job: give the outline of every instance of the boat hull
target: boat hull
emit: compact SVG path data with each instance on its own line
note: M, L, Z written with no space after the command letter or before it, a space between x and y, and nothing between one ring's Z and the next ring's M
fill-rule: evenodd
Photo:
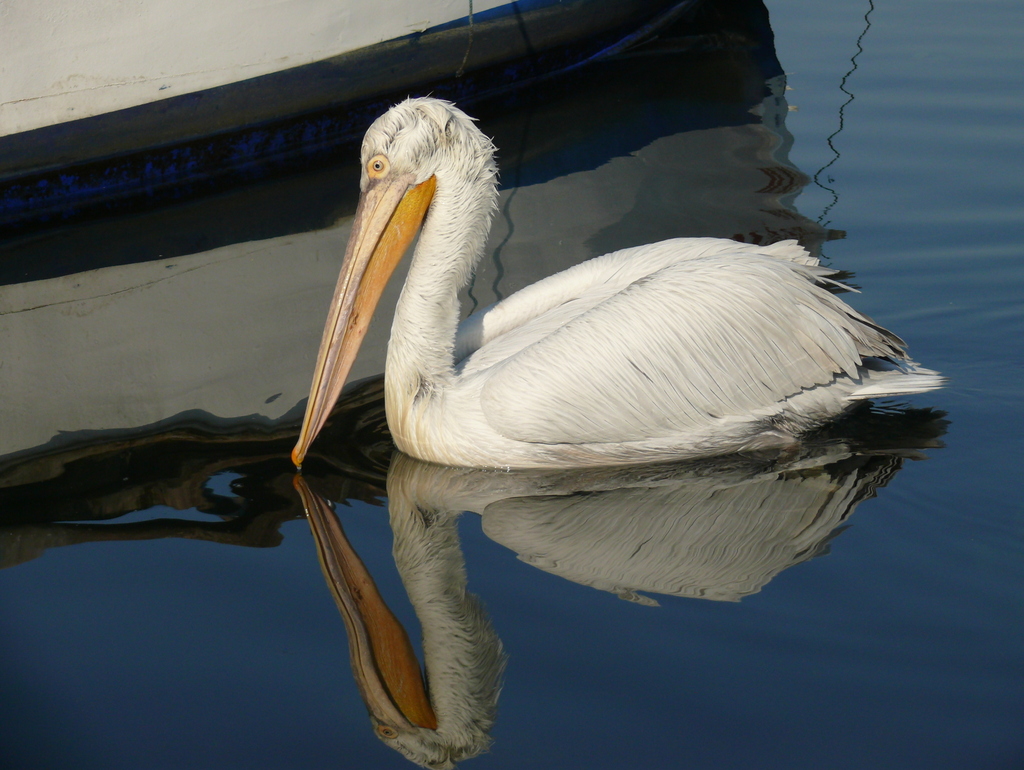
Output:
M280 69L250 78L250 67L240 64L234 71L241 79L197 89L210 78L197 75L186 84L184 74L78 89L32 97L10 92L0 99L0 219L0 227L20 227L62 219L139 196L157 200L172 186L176 197L183 194L182 185L195 183L205 190L212 179L225 173L268 173L267 166L253 172L255 164L322 159L323 153L358 138L375 116L406 94L428 93L465 103L578 65L641 40L695 7L699 0L570 0L563 2L506 3L421 30L292 66L295 56L278 57ZM378 26L353 38L358 42L382 34ZM395 29L405 32L409 19L395 19Z

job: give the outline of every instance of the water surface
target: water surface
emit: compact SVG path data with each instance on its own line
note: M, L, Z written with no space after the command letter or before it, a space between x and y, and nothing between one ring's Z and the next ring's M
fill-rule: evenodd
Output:
M417 619L433 587L401 575L392 543L447 543L441 554L486 612L472 639L504 650L500 692L435 675L431 683L480 708L493 744L462 767L699 768L1008 768L1024 766L1024 527L1019 478L1024 293L1021 128L1024 123L1024 12L1016 2L771 5L771 39L738 44L678 38L506 101L480 106L481 124L500 145L503 191L493 237L466 304L486 303L579 260L619 247L676 235L715 235L756 241L798 236L863 290L849 301L905 338L915 359L950 376L949 388L852 416L798 457L581 478L448 477L393 464L374 380L357 389L318 445L305 474L314 491L335 502L344 533L429 669L443 657L445 618ZM17 354L9 352L0 483L1 746L7 767L246 768L408 767L410 762L375 736L350 665L345 626L324 576L287 457L354 199L352 167L305 173L174 207L4 241L4 336ZM436 512L418 540L390 520L407 521L394 499ZM386 321L358 365L363 378L381 372ZM152 336L111 338L125 317ZM72 266L18 277L47 257ZM131 364L112 372L94 363L103 357Z

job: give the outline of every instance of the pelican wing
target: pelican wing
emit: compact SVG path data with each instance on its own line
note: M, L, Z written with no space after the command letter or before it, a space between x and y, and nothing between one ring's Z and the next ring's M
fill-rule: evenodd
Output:
M527 345L523 333L527 324L546 314L550 314L543 322L530 328L533 335L545 335L577 315L616 294L628 285L661 269L683 261L716 257L731 258L738 254L756 254L792 262L806 266L820 276L833 275L832 269L818 267L818 261L794 240L787 240L766 246L746 244L719 238L680 238L625 249L591 259L525 287L499 303L480 310L466 319L459 325L455 346L455 360L460 362L489 343L515 330L518 335L500 342L500 347L486 352L485 357L477 356L470 366L476 369L486 368L496 362L496 354L505 357L518 350L508 350L509 344Z
M816 285L823 270L742 248L725 260L720 254L684 258L632 281L614 293L586 291L539 314L522 325L490 340L472 358L470 368L488 377L481 391L482 408L494 430L512 439L538 443L597 443L635 441L666 437L707 427L716 419L774 413L777 403L805 389L828 383L843 373L855 379L863 356L903 356L902 342Z
M657 484L560 496L514 497L489 504L481 518L486 536L517 552L522 561L572 581L617 594L622 598L656 604L637 590L731 602L758 591L782 570L820 554L834 529L849 516L859 501L901 460L882 456L862 467L860 463L831 468L829 472L761 474L748 478L730 478L727 473L681 478Z

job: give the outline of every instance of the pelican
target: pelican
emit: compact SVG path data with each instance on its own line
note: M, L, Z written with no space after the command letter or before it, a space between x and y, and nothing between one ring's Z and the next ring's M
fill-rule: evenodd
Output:
M419 237L394 317L384 372L387 421L397 448L417 459L449 466L508 468L571 467L630 464L795 445L802 434L835 417L859 400L927 391L942 386L943 377L908 360L904 342L828 292L831 274L793 240L760 247L712 237L675 239L605 254L542 280L460 322L459 290L467 285L485 247L497 194L494 146L468 116L449 102L415 97L392 107L367 130L361 149L361 194L317 359L309 400L292 460L299 467L338 398L384 286L418 231Z

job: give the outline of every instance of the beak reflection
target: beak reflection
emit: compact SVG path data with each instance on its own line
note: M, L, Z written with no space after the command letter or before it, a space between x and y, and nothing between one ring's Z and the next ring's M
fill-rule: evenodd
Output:
M386 738L396 737L399 733L417 728L437 729L437 721L413 647L404 628L383 600L372 577L351 545L329 503L311 490L302 475L295 475L294 485L301 498L316 545L322 570L344 620L348 636L352 669L361 694L380 735Z

